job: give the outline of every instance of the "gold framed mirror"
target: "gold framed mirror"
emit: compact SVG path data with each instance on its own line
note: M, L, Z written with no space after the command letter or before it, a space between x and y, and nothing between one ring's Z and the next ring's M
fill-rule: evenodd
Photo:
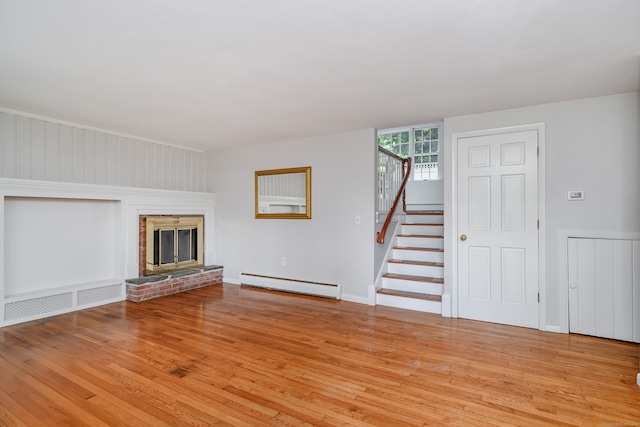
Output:
M255 171L255 218L284 219L311 219L311 166L303 167Z

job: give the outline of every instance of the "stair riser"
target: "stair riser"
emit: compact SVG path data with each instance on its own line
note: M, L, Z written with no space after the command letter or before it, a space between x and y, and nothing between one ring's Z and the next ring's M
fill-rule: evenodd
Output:
M443 267L431 266L416 265L399 263L393 263L389 262L388 265L388 272L391 273L407 275L426 277L439 278L443 278L444 271Z
M440 236L444 234L444 227L440 225L402 225L402 234L423 235L436 235Z
M441 284L425 282L388 278L383 278L382 287L385 289L392 289L400 291L423 293L433 295L443 295L443 285Z
M412 310L429 313L442 314L442 306L440 302L427 301L418 299L378 294L376 304L386 306Z
M398 236L398 246L415 247L423 248L444 249L444 243L442 238L424 238L406 237L402 237Z
M393 258L400 260L416 261L431 262L437 262L441 263L444 262L444 252L435 252L412 250L407 250L393 249Z
M416 224L444 224L444 215L406 215L405 223Z

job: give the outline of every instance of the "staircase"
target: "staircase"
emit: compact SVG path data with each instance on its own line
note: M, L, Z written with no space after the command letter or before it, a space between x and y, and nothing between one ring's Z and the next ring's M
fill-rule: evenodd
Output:
M392 258L387 260L387 273L382 276L382 288L377 290L376 299L376 304L425 312L441 314L443 309L441 301L444 285L444 250L444 238L443 211L438 211L406 212L406 222L401 225L396 244L392 250Z

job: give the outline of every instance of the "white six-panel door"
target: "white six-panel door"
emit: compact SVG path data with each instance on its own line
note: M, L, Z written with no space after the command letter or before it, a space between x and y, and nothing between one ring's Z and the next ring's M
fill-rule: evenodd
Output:
M459 317L534 328L538 328L538 218L537 157L538 135L536 130L463 138L458 139L457 187L458 203L458 301Z

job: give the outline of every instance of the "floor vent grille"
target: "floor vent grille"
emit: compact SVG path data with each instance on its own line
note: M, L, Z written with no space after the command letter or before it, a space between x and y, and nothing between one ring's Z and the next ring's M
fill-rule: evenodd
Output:
M71 309L73 306L73 292L59 294L35 298L13 302L5 305L5 313L4 320L9 321L40 316L50 313Z
M112 285L96 288L78 291L77 296L77 302L78 306L90 305L96 303L119 298L123 296L123 287L120 283L115 285Z

